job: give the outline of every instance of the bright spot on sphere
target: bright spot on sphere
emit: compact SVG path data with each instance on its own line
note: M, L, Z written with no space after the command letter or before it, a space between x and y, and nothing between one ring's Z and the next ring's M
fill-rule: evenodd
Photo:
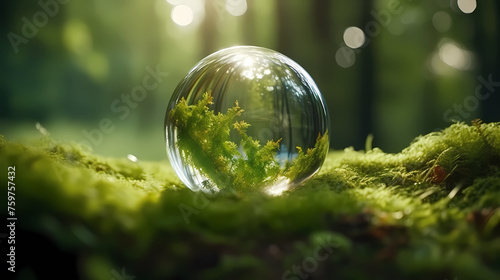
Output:
M243 65L249 67L247 66L252 66L254 62L252 58L245 58L243 64Z
M337 64L343 68L347 68L352 66L355 62L356 55L355 54L353 50L347 47L342 47L337 50L335 57Z
M460 10L464 13L469 14L471 13L476 9L477 5L476 0L458 0L457 3Z
M288 188L288 182L290 180L286 180L279 182L272 186L265 189L265 191L268 195L273 196L277 196L282 194L282 192L287 190Z
M352 26L347 28L344 32L343 38L346 45L351 48L355 49L360 47L364 44L365 40L365 36L363 32L360 28Z
M139 159L135 156L131 154L128 154L127 157L129 160L133 162L137 162L138 160Z
M441 11L434 13L432 20L433 25L436 30L440 32L445 32L449 30L452 24L452 20L451 16L448 13Z
M192 9L188 6L184 5L178 5L173 8L171 13L171 17L174 23L180 26L186 26L192 23L194 18L194 14Z
M228 13L234 16L240 16L244 14L247 10L247 4L246 0L226 0L226 2L225 6Z

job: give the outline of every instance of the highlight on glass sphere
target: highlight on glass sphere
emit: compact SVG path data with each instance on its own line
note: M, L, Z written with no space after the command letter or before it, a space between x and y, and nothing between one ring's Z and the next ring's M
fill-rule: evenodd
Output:
M165 128L167 152L170 161L175 171L185 185L195 191L215 192L225 190L240 192L253 191L261 191L275 196L301 183L316 173L321 167L328 152L329 144L329 116L325 101L313 80L303 68L291 59L275 51L261 47L247 46L238 46L221 50L203 59L194 66L176 88L169 103L165 118Z

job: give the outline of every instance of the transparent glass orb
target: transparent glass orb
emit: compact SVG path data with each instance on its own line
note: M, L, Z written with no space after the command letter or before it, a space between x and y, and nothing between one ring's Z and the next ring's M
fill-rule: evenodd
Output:
M323 163L329 147L329 115L325 101L313 80L303 68L289 58L273 50L251 46L239 46L221 50L203 59L194 66L176 88L169 103L165 118L165 128L167 152L172 166L184 184L193 190L214 191L222 190L247 191L264 191L271 194L279 194L309 178L319 170Z

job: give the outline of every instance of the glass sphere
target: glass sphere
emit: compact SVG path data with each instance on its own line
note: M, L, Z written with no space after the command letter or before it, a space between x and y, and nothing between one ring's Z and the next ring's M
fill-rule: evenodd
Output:
M203 59L194 66L176 88L169 103L165 118L165 130L167 151L171 164L183 183L191 189L215 192L221 190L248 191L261 190L271 194L278 194L308 179L320 169L328 152L329 144L329 116L325 101L313 80L301 66L282 54L266 48L250 46L238 46L221 50Z

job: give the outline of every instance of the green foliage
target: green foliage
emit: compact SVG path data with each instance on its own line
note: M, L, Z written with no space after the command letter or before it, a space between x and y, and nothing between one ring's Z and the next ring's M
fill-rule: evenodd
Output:
M238 132L241 137L241 145L245 154L236 160L236 165L234 170L235 178L234 185L236 189L243 189L247 186L251 187L261 185L259 184L266 185L275 181L280 173L280 166L278 162L274 157L279 147L280 140L276 141L268 141L262 148L259 142L246 134L246 130L250 125L243 121L241 121L234 124L234 127Z
M292 180L298 179L301 175L310 174L320 166L323 161L328 149L328 135L319 135L315 147L310 149L304 154L301 147L297 147L299 155L282 170L279 163L275 158L281 139L274 141L268 141L265 145L261 145L259 141L254 139L246 133L250 124L243 121L235 121L235 118L241 116L244 111L235 101L235 106L229 109L226 114L220 113L216 114L208 108L213 99L210 92L206 92L200 101L193 105L188 105L183 97L169 113L169 119L178 129L177 145L185 161L192 165L213 182L214 186L209 183L204 186L213 190L215 186L223 189L232 189L240 191L256 190L260 187L271 185L282 175ZM230 140L231 128L238 132L241 140L238 145ZM242 151L237 150L238 146L242 146Z

